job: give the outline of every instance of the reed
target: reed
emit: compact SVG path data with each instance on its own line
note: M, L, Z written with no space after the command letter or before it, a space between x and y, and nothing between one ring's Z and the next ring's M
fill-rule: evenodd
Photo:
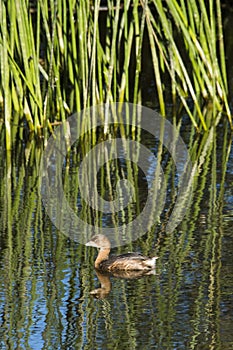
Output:
M140 78L142 71L142 53L145 37L148 36L152 63L160 113L166 116L166 105L164 91L170 89L173 103L181 101L197 130L208 130L211 125L217 122L216 114L220 112L227 117L232 128L232 118L229 105L220 0L210 2L207 6L204 0L187 2L143 0L116 2L109 0L106 8L101 8L100 0L92 1L81 0L77 2L72 0L59 2L55 0L32 2L25 0L18 2L11 0L7 2L0 0L1 29L0 34L0 99L6 134L6 145L9 150L12 144L11 129L13 125L22 126L40 138L47 138L52 129L54 122L64 121L70 113L100 103L109 103L115 100L142 103ZM203 111L203 106L211 102L213 109L213 117L208 121ZM170 84L165 83L163 78L166 71L170 76ZM188 102L187 97L193 101L194 107Z

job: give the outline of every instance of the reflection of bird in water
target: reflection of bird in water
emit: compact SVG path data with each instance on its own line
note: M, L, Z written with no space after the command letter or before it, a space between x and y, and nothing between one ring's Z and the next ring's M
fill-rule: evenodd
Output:
M113 276L118 278L131 279L136 279L144 276L149 275L155 274L155 270L150 270L146 271L144 270L130 271L126 271L122 270L111 272L100 272L100 270L96 270L96 273L99 281L101 285L100 288L95 289L90 292L90 294L94 296L97 299L103 299L108 296L111 290L111 285L110 276Z
M110 293L111 289L111 283L110 279L109 274L103 274L97 271L96 272L97 276L99 281L101 285L101 287L93 290L89 293L92 295L97 299L104 299Z
M85 245L95 247L100 249L97 257L95 261L95 267L97 270L114 272L118 271L149 271L155 269L156 260L158 257L154 257L150 258L143 255L139 253L129 253L123 254L116 256L109 256L110 251L111 247L111 244L108 238L101 234L99 234L92 237L90 241Z

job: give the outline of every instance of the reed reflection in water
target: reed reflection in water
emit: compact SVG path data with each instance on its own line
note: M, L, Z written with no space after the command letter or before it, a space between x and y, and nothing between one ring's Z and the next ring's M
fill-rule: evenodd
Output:
M233 343L232 334L232 248L233 239L232 232L232 175L233 148L227 126L223 125L221 129L214 132L209 140L194 140L191 154L194 161L199 159L197 166L198 172L194 178L194 190L192 204L187 210L185 218L172 235L167 235L163 225L168 219L169 211L175 197L175 172L172 164L163 156L164 175L168 183L167 202L157 226L134 242L130 243L123 247L115 247L112 252L116 254L128 251L139 251L146 255L158 254L159 257L155 274L138 278L126 278L122 276L98 276L94 269L96 251L71 240L55 229L42 207L38 171L39 166L38 155L39 150L33 141L26 146L19 142L9 156L2 148L0 172L0 248L0 274L1 278L0 295L0 349L118 349L167 349L171 348L192 349L202 346L217 349L230 349ZM64 186L69 203L75 207L77 203L78 189L77 171L80 154L75 146L83 150L87 144L74 146L70 156L72 162L68 170L64 168ZM86 217L92 219L94 214L83 207L81 213ZM93 298L92 291L102 287L99 298ZM146 138L148 144L153 150L157 147L153 139ZM143 196L148 194L146 188L137 195L143 204ZM105 178L105 172L103 168L99 174L100 180ZM137 183L144 184L143 178ZM114 168L120 166L116 161Z

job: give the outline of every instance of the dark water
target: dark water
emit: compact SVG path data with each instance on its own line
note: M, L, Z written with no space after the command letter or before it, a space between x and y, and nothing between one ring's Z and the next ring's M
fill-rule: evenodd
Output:
M40 153L35 144L27 144L19 140L11 155L7 155L1 146L0 181L0 326L0 349L88 349L92 350L119 349L159 350L166 349L233 349L233 229L233 155L232 136L224 122L217 130L198 174L194 179L195 191L185 217L173 233L169 236L164 229L173 195L172 186L176 185L175 174L170 176L167 198L168 203L161 215L161 221L149 232L130 244L112 249L114 253L129 251L139 251L149 255L158 254L159 258L155 274L141 277L128 278L97 276L93 266L96 255L95 248L86 247L68 238L53 226L42 205L40 181L38 177L38 157L34 155ZM74 150L72 163L69 170L67 188L70 202L73 203L76 193L76 172L78 164L75 160L77 150ZM107 281L109 289L95 298L90 292L100 287L103 280ZM192 131L184 122L181 131L182 136L188 146ZM143 175L140 184L140 202L148 193ZM227 56L232 58L232 32L228 36ZM148 86L148 103L153 100L153 81ZM148 146L154 151L158 147L151 139ZM225 25L229 29L230 18ZM4 135L1 135L1 145L4 141ZM144 80L150 79L145 72ZM229 80L232 85L233 75Z

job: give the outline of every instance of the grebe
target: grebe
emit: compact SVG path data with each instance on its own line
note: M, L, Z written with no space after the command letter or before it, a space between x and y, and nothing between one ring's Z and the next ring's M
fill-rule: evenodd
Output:
M111 243L107 237L101 234L99 234L92 237L90 241L85 245L95 247L100 249L94 265L97 270L104 271L115 271L119 270L134 271L139 270L148 271L156 268L155 267L157 256L150 258L143 255L139 253L129 253L123 254L116 256L109 256L110 251L111 247Z

